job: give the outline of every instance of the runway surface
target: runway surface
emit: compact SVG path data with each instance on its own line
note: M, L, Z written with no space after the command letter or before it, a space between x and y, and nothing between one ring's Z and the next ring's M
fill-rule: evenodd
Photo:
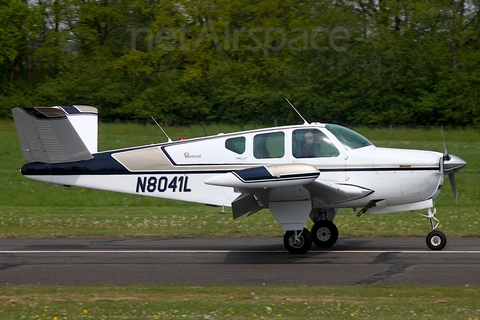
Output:
M95 238L23 239L0 239L0 284L21 285L31 284L50 285L99 285L106 284L129 285L137 284L152 285L178 284L185 285L380 285L426 285L467 286L480 285L480 239L463 239L449 238L446 248L441 251L432 251L427 248L424 238L340 238L336 245L327 250L315 248L305 255L291 255L283 247L283 238L124 238L117 239Z

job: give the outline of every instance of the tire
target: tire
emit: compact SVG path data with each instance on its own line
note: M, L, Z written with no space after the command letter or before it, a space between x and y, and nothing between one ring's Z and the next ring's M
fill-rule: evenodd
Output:
M284 236L284 245L287 250L288 251L293 254L303 254L307 253L310 249L312 245L312 238L310 232L305 228L299 238L299 242L295 243L295 231L287 231Z
M432 250L442 250L445 246L447 242L447 238L446 237L442 232L434 230L427 235L426 239L426 243L428 247Z
M331 247L335 244L338 239L338 230L334 223L330 221L325 220L321 220L316 222L312 228L311 233L313 243L318 247L323 248Z

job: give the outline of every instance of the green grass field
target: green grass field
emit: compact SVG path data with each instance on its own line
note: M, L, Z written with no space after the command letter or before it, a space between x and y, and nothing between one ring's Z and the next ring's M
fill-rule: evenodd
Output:
M72 319L258 319L431 319L459 320L479 319L480 311L480 290L476 288L408 287L317 287L293 286L287 287L265 286L256 287L244 286L231 287L225 286L184 287L178 286L132 286L124 287L118 286L52 287L5 287L1 289L0 312L1 319L47 319L51 320Z
M480 319L480 288L412 287L211 287L154 286L150 287L89 286L85 287L13 286L0 286L0 315L2 319L186 319L268 319L275 318L298 319L348 319L357 318L380 319ZM232 220L231 216L218 214L219 209L202 205L78 188L59 187L26 179L18 171L24 163L13 122L0 120L0 237L109 237L270 236L283 237L283 232L268 211L264 210L248 218ZM475 129L445 129L449 152L467 160L467 166L457 174L459 198L457 205L447 182L436 202L438 218L442 221L440 229L450 237L478 237L479 230L480 159L480 131ZM379 237L402 236L425 236L430 230L429 222L414 214L405 212L382 215L364 215L359 218L349 210L341 210L336 221L341 236L372 236ZM444 151L439 128L426 129L384 128L354 128L378 146ZM99 124L99 149L103 150L167 141L157 127L132 124ZM203 136L203 127L165 128L172 138ZM209 126L206 133L230 132L254 127Z

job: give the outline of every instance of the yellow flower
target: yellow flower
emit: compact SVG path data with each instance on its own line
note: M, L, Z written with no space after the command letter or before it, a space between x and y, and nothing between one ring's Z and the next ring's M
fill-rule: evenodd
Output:
M86 309L83 310L84 314L88 314L88 310Z

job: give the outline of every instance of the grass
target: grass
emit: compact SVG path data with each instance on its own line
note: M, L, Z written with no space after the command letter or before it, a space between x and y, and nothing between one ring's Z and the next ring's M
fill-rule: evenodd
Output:
M232 288L227 286L186 287L182 286L132 286L126 287L114 286L56 287L25 286L21 287L5 287L0 289L0 315L2 319L170 319L352 319L360 318L377 319L478 319L480 312L480 288L402 287L363 287L360 295L358 287L315 287L295 286L285 287L267 286L255 287L245 286Z

